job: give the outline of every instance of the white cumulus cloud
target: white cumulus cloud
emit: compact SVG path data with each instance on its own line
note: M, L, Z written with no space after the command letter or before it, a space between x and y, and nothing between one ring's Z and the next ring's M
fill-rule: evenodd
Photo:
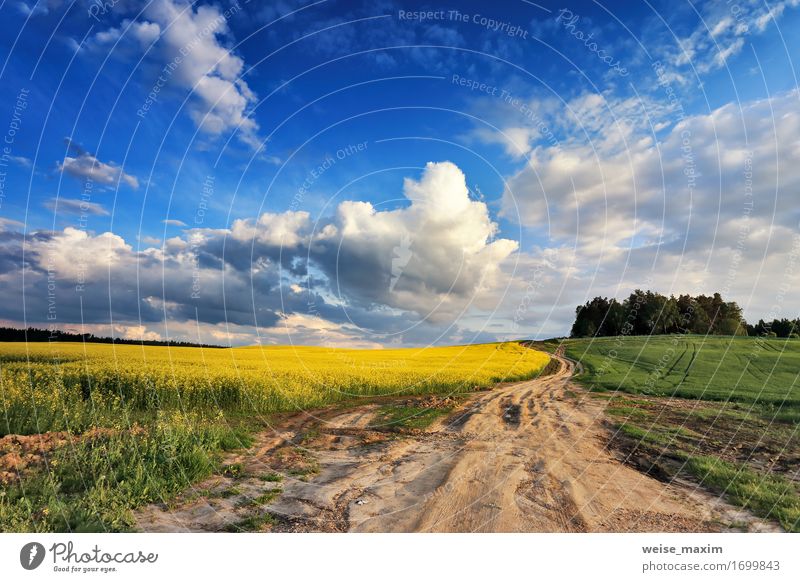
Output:
M369 202L347 201L339 206L336 219L319 234L313 243L311 255L334 281L333 285L355 299L414 312L434 320L453 317L488 289L493 290L501 286L499 265L517 250L518 242L496 237L497 229L485 203L470 199L463 172L454 163L427 163L421 179L405 179L404 194L410 205L395 210L379 211Z

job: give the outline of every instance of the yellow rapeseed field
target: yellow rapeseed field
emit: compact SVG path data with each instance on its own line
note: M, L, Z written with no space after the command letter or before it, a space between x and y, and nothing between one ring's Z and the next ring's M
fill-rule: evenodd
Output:
M528 378L542 371L550 357L515 343L421 349L355 350L298 347L260 347L227 349L148 347L125 345L65 343L0 343L0 435L54 432L49 439L14 437L0 440L0 531L129 531L137 526L131 509L156 501L163 501L220 469L222 451L250 446L254 431L269 429L269 413L311 408L377 395L408 395L429 392L462 392L504 381ZM38 442L62 443L46 453L47 463L38 453ZM24 446L36 453L28 456Z
M139 412L172 410L268 413L317 407L358 397L381 395L400 395L469 390L476 386L485 387L500 381L526 379L538 373L550 360L546 354L511 343L413 349L360 350L288 346L221 349L74 343L0 343L0 403L4 417L0 422L0 433L30 434L50 430L83 430L90 426L122 426Z

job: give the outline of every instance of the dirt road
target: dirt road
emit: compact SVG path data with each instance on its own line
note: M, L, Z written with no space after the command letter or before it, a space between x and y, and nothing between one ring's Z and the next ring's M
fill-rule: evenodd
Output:
M234 474L214 478L194 488L171 506L153 505L145 508L136 516L140 528L147 531L200 531L241 530L395 532L573 532L594 531L777 531L776 527L728 505L688 484L664 484L627 466L606 448L607 435L602 423L603 403L572 383L573 363L559 356L560 369L552 375L475 394L451 414L424 431L395 431L380 425L377 405L299 415L261 436L255 448L229 459Z

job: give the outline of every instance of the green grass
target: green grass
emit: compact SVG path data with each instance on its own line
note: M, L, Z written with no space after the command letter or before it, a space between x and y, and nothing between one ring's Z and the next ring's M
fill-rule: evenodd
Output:
M610 407L606 409L606 413L612 415L630 419L643 418L647 416L645 412L638 408L627 406L616 406L614 407Z
M319 473L319 468L316 464L304 467L291 469L287 472L291 476L297 478L302 481L307 481L313 476Z
M689 336L628 337L570 340L564 342L566 355L582 363L585 371L577 379L609 403L606 409L613 429L612 442L636 459L646 458L657 467L663 479L682 473L694 478L707 488L762 517L775 519L787 530L800 532L800 482L796 474L796 463L800 453L800 381L800 341L794 340Z
M755 403L774 406L784 411L792 411L789 418L798 419L797 412L800 406L800 341L794 340L735 337L688 336L634 336L565 341L566 355L581 362L585 371L581 379L595 390L619 390L631 393L720 401Z
M723 493L732 501L764 517L776 519L788 531L800 532L800 497L795 483L779 476L760 474L750 469L745 465L737 465L712 457L690 457L687 462L687 469L699 479L701 484L719 493Z
M281 474L274 472L270 472L260 476L259 479L265 482L280 482L283 480L283 476Z
M221 490L212 495L212 497L217 497L221 498L226 499L240 495L242 492L239 486L233 486Z
M279 487L269 490L264 493L253 498L246 498L241 500L236 503L236 508L257 507L268 504L273 501L282 491Z
M254 501L256 504L261 505L269 503L277 497L282 491L280 488L275 488L255 498Z
M275 524L276 522L275 518L269 513L260 514L249 516L234 524L229 525L226 529L229 532L255 532L260 531L267 526Z
M453 410L452 406L437 408L413 406L392 405L388 405L381 408L378 414L378 418L375 424L386 428L397 429L406 429L423 430L427 428L438 419L449 414Z
M211 474L218 466L219 453L233 447L249 446L249 437L226 425L181 421L173 416L168 419L159 419L148 431L121 431L78 441L73 446L63 447L54 451L47 464L34 469L20 482L5 486L0 492L0 530L8 532L43 532L47 531L76 532L129 531L136 528L131 508L172 497L191 484Z

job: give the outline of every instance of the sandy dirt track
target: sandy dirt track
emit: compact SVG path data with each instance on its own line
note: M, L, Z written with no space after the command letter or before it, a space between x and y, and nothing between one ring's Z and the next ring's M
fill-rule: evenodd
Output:
M730 531L780 531L775 525L758 519L687 483L664 484L626 465L606 448L607 432L602 423L604 403L571 382L575 364L558 355L559 371L535 380L505 385L470 397L454 413L425 430L400 434L376 425L377 405L294 416L283 425L261 435L256 446L227 460L243 467L241 477L216 477L196 487L169 507L159 504L146 507L136 515L140 529L147 531L221 531L248 520L274 531L439 532ZM264 475L283 474L282 483L264 482Z

